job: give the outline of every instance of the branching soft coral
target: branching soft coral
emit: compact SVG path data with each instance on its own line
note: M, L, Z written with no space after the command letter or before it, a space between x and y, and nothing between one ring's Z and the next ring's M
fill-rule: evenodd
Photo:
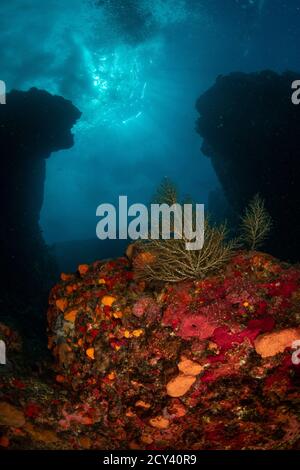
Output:
M242 234L241 237L241 241L245 243L251 250L255 250L262 246L270 231L272 226L272 222L271 218L266 210L264 202L258 194L256 194L246 209L244 216L242 218L241 230Z
M187 240L183 237L182 239L156 240L150 240L145 243L140 243L139 248L152 255L148 257L149 261L145 260L140 262L139 254L134 262L135 273L137 277L147 281L155 280L169 282L176 282L189 279L199 279L204 277L211 273L216 272L226 264L233 254L235 246L235 241L226 241L227 230L225 225L217 226L210 225L207 220L205 223L205 240L202 249L198 250L186 250L186 244Z
M207 218L204 222L204 243L202 248L197 250L187 250L187 243L190 242L182 233L178 238L163 239L163 237L138 242L135 244L138 254L135 258L133 264L135 271L136 277L146 281L155 281L176 282L189 279L199 279L218 271L226 264L231 257L236 246L236 241L227 241L228 234L226 224L218 225L220 226L212 225ZM161 184L158 189L154 199L155 203L172 205L178 203L177 191L175 185L166 178ZM170 219L170 227L171 231L175 236L176 228L174 217ZM191 213L193 230L196 226L195 212L194 209Z
M175 237L165 240L159 227L158 231L160 235L160 239L150 239L146 241L139 241L135 243L136 255L133 262L136 278L146 281L176 282L186 280L198 280L219 271L230 259L238 247L244 244L251 250L255 250L261 246L267 237L272 227L272 221L265 207L264 201L256 194L249 204L242 219L240 230L242 235L235 239L228 240L228 231L225 223L218 225L212 225L207 217L204 221L204 243L202 248L197 250L187 250L187 244L189 240L181 233L176 237L176 225L174 215L170 217L170 231ZM156 204L167 204L171 206L176 204L183 205L178 203L177 191L175 186L170 180L165 179L158 188L154 200ZM191 210L191 224L194 231L196 226L195 210Z

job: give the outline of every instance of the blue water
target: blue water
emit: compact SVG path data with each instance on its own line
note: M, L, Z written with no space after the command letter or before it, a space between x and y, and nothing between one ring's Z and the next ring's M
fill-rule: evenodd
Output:
M36 86L71 99L84 114L74 130L76 143L72 149L55 153L47 162L44 204L40 220L46 241L50 243L76 239L89 239L95 237L96 207L103 202L116 203L119 195L127 195L131 202L148 203L157 185L164 176L171 178L178 186L182 194L190 194L198 203L206 203L210 192L219 185L209 160L200 153L201 139L195 131L195 102L198 96L213 84L217 76L235 71L254 71L269 68L280 71L288 69L300 70L300 0L104 0L100 1L78 0L2 0L0 4L1 56L1 79L5 80L8 88L26 89Z

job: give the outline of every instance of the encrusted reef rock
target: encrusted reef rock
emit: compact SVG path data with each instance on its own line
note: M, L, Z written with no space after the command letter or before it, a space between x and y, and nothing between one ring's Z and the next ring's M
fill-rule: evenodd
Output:
M1 301L1 312L10 314L14 311L23 310L20 306L30 304L45 294L52 268L51 260L41 234L39 226L39 217L43 199L46 160L53 151L70 148L73 144L73 137L70 131L75 122L80 116L80 112L70 102L58 96L54 96L45 91L33 88L26 92L20 91L12 91L7 94L6 105L0 106L1 175L2 181L0 188L0 195L2 207L0 236L2 275L0 295Z
M300 220L298 216L300 201L298 186L300 178L300 155L298 137L300 130L300 106L295 106L291 99L293 91L291 87L293 81L299 79L299 74L291 72L280 75L271 71L264 71L259 73L233 73L227 76L220 76L212 87L198 99L197 108L200 115L197 124L197 130L203 139L202 151L210 158L228 200L234 210L239 214L257 192L265 200L267 209L272 217L274 222L272 238L268 244L268 251L282 259L300 261Z
M299 449L300 427L299 388L300 384L299 367L292 358L296 355L294 340L300 339L300 269L280 262L271 256L258 252L238 252L218 275L197 281L155 285L137 281L126 258L80 266L75 274L62 274L60 283L52 289L48 313L49 333L49 346L56 359L56 382L79 402L76 407L70 404L57 413L58 431L67 430L70 437L80 430L91 447L158 449ZM101 428L101 443L97 432Z

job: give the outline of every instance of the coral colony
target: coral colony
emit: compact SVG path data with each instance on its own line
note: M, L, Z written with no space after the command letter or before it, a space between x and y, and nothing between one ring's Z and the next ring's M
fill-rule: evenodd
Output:
M185 250L185 239L139 239L128 247L126 257L79 265L76 273L62 273L60 282L51 289L47 316L48 346L55 359L51 380L44 382L41 378L24 375L3 376L2 388L9 399L0 400L0 422L5 432L1 439L1 445L17 448L54 449L191 449L269 449L294 448L299 435L298 409L296 405L300 356L299 338L300 284L300 269L257 250L271 231L272 222L260 197L256 195L250 203L241 221L240 233L230 242L223 227L211 225L206 219L204 244L200 250ZM16 332L1 323L1 334L5 341L9 357L22 349L21 339ZM170 183L163 182L160 193L169 191Z

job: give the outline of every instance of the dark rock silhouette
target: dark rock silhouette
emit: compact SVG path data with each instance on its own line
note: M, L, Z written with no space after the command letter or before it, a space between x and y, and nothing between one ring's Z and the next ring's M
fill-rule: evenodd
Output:
M294 80L299 79L299 74L288 72L281 75L271 71L250 74L238 73L218 77L216 84L199 98L196 105L200 116L197 122L197 131L203 138L202 152L210 157L227 199L236 213L240 213L255 193L259 193L265 200L267 208L273 219L274 225L270 240L266 247L271 253L284 259L295 261L300 259L300 220L299 216L300 194L299 188L300 180L300 147L299 143L300 123L300 106L295 106L291 100L292 92L291 85Z
M207 206L207 211L212 222L218 224L224 223L224 221L227 221L229 227L233 229L232 236L235 236L235 231L236 227L240 220L238 216L233 210L231 206L228 202L221 187L218 187L211 190L208 195Z
M0 235L2 278L0 292L0 310L3 315L31 315L34 309L38 318L42 317L40 310L41 302L45 297L55 270L55 264L43 239L39 226L39 216L43 201L46 159L55 151L72 147L73 143L73 136L70 131L72 127L81 114L70 102L58 96L54 96L45 91L33 88L28 91L12 91L7 94L6 105L0 106L1 175L2 182L0 191L2 204L1 224Z

